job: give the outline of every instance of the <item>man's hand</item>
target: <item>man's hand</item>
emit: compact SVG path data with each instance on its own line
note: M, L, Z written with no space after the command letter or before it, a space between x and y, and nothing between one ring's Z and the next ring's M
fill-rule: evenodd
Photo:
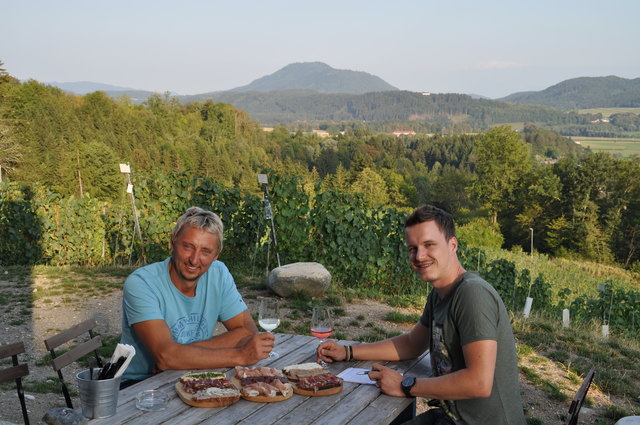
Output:
M384 393L391 396L402 397L406 397L401 387L401 384L403 377L400 373L392 369L376 363L372 365L372 370L368 375L371 380L376 381L376 386Z
M275 338L273 334L266 332L254 335L241 350L244 360L244 365L250 365L268 357L274 346Z
M317 357L319 361L324 361L328 363L331 363L335 361L341 361L345 360L346 356L346 351L344 346L340 345L334 341L326 341L318 346L317 351Z

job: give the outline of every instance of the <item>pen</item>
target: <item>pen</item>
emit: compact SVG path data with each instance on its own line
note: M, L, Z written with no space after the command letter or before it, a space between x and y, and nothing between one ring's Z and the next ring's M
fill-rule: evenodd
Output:
M373 372L376 370L367 370L369 371L363 371L355 373L358 375L366 375L371 372ZM391 368L393 369L391 370L397 370L395 369ZM403 375L402 373L399 374Z

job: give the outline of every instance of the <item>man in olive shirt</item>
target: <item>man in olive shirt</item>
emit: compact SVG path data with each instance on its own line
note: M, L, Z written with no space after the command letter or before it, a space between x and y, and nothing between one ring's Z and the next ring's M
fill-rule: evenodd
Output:
M375 363L369 376L384 393L394 396L420 397L441 400L441 408L429 410L409 423L422 424L459 424L516 425L525 424L520 394L515 343L508 314L500 297L493 287L476 274L465 271L457 256L458 243L452 217L441 209L427 205L417 209L405 221L405 236L411 267L423 281L430 282L433 287L420 320L408 333L383 341L344 348L332 340L318 346L318 358L330 362L348 359L396 361L414 358L430 349L433 377L403 376L394 370Z

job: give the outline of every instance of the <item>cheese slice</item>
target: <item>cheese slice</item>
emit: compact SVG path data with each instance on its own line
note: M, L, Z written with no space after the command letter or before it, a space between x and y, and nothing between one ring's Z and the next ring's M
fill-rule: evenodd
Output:
M198 391L193 397L194 400L225 397L230 397L238 395L239 393L238 389L224 388L220 388L211 387Z
M323 368L318 363L310 362L309 363L305 363L294 365L288 366L283 368L283 372L288 373L293 370L300 371L309 372L313 371L314 372L319 372L323 371Z

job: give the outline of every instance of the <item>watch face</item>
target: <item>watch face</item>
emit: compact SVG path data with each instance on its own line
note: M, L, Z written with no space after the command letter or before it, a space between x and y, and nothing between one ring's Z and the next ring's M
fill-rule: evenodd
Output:
M402 381L401 386L402 384L402 387L408 388L412 387L415 383L415 377L405 377Z

